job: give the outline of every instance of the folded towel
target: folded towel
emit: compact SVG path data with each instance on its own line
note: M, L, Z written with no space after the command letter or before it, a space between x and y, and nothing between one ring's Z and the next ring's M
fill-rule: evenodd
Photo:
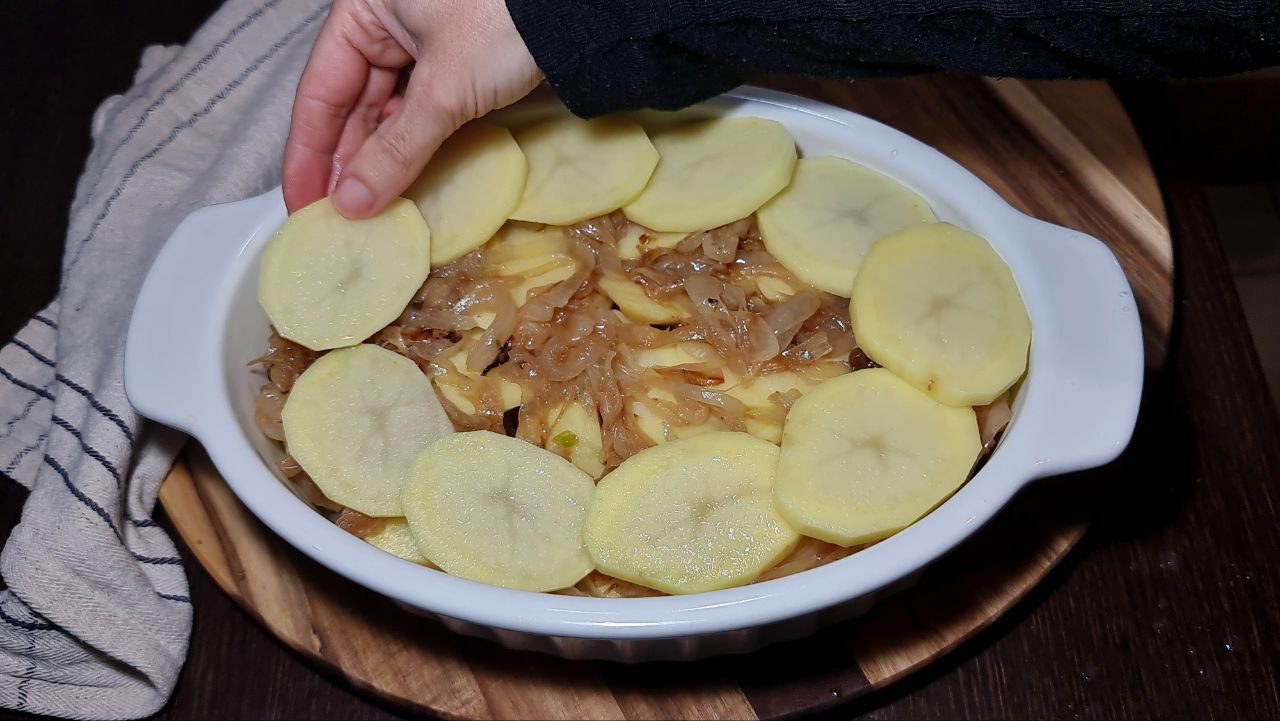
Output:
M20 521L0 555L0 572L8 589L0 593L0 707L72 718L138 718L159 710L170 696L188 648L192 611L186 579L174 544L150 517L161 482L183 442L179 433L144 422L129 406L123 390L123 346L135 295L155 253L182 218L199 207L253 196L279 183L281 158L294 89L328 5L314 0L229 0L183 47L150 47L144 54L132 89L101 104L92 120L93 149L77 187L67 236L61 287L57 298L0 350L0 471L30 489Z

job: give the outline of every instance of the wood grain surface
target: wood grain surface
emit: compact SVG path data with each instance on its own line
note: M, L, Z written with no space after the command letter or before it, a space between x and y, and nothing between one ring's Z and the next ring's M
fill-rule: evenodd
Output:
M1003 514L977 543L967 545L919 586L885 602L871 616L820 632L820 637L738 658L708 660L695 665L669 664L626 668L525 656L455 635L307 562L262 527L237 500L206 458L197 450L176 467L161 490L161 503L182 538L215 581L290 648L331 668L353 684L401 704L449 718L483 719L540 718L775 718L823 709L895 682L930 663L985 628L1030 591L1078 542L1086 526L1079 518L1048 525L1040 513ZM1141 144L1111 90L1099 82L1060 86L1069 97L1059 101L1057 88L1010 81L923 77L871 84L775 80L773 88L798 92L879 118L934 145L983 178L1019 209L1105 239L1127 270L1145 323L1149 360L1154 370L1162 362L1172 315L1172 255L1162 205Z
M1192 167L1182 161L1200 148L1249 148L1248 156L1214 156L1214 180L1229 180L1232 169L1248 164L1253 180L1277 166L1258 162L1280 148L1270 135L1217 146L1190 135L1176 112L1188 104L1175 87L1127 86L1122 94L1156 165L1159 186L1113 160L1126 152L1105 130L1124 116L1119 106L1092 107L1087 86L1051 83L1026 85L1155 217L1161 196L1166 201L1178 264L1176 313L1165 372L1150 375L1139 430L1127 454L1107 472L1054 479L1034 486L925 581L1017 556L1015 525L1024 527L1022 551L1033 554L1049 530L1087 523L1090 529L1076 548L1022 600L966 642L919 672L818 715L823 718L1091 718L1280 717L1275 668L1280 668L1280 596L1274 559L1280 556L1280 534L1275 523L1280 471L1280 434L1211 220ZM0 336L6 337L48 300L55 287L67 206L88 144L88 118L99 99L125 88L144 44L183 41L218 1L100 3L69 0L60 4L12 3L0 8L0 69L6 79L6 110L0 114L0 137L6 160L0 186ZM265 718L386 719L413 715L412 709L354 689L340 677L281 645L214 583L188 547L184 549L197 614L190 655L173 700L157 718ZM818 695L840 693L841 670L862 654L838 627L813 639L737 660L733 668L741 695L760 716L777 716L802 708ZM610 685L619 708L636 715L661 715L688 702L689 695L654 676L639 679L631 668L603 666L597 673ZM959 583L946 587L939 603L900 612L919 619L964 612L965 598L983 591ZM1248 92L1213 112L1196 106L1196 115L1224 127L1259 108L1257 97ZM501 654L496 662L507 677L535 679L549 674L542 657ZM0 482L0 538L17 522L24 492L14 484ZM962 81L948 114L1001 97L971 89L987 81ZM509 685L493 706L520 710L523 688ZM699 665L681 667L691 684L724 672ZM296 571L310 578L327 573L304 563ZM1006 132L996 126L972 131L976 135Z

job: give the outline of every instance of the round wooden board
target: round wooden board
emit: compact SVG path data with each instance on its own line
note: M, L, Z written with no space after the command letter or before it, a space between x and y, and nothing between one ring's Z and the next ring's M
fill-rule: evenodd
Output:
M195 444L162 486L160 498L178 533L217 583L291 648L333 669L355 685L392 700L448 718L775 718L821 709L887 685L927 665L989 625L1031 590L1074 546L1085 532L1084 522L1027 492L959 549L929 570L918 585L884 602L866 616L825 630L813 638L742 655L689 664L626 665L578 662L509 651L487 642L461 637L317 566L270 533L240 504ZM1105 239L1128 273L1143 317L1149 369L1162 363L1172 316L1172 253L1160 194L1143 149L1120 104L1106 85L1092 82L1040 83L930 75L903 80L857 83L785 80L770 86L816 98L871 116L929 143L976 173L1021 211Z

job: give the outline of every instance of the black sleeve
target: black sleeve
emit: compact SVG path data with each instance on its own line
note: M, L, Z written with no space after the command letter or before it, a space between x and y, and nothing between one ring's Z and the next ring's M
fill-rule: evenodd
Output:
M550 83L574 112L586 116L642 107L676 110L768 73L851 79L908 74L942 69L1002 77L1049 78L1109 77L1138 79L1211 76L1280 63L1280 0L702 0L506 0L514 22Z

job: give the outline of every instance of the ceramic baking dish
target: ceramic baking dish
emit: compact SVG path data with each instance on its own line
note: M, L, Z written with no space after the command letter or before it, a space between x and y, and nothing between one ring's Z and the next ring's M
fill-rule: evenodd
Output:
M159 254L142 287L131 322L125 358L126 390L139 413L198 438L234 492L262 522L306 555L339 574L464 633L492 638L511 647L549 652L568 657L621 660L688 659L748 650L808 633L833 620L857 614L904 585L988 521L1020 489L1037 478L1103 465L1117 456L1129 440L1138 409L1143 373L1140 323L1131 290L1113 254L1097 239L1020 214L971 173L930 147L870 119L813 100L747 87L701 104L694 113L756 116L777 120L791 130L803 155L840 155L891 176L927 198L940 218L984 236L1012 268L1033 324L1029 371L1016 397L1012 422L988 463L953 496L910 528L847 558L793 576L711 593L644 599L599 599L513 591L468 581L400 560L342 531L298 499L272 471L283 451L255 430L252 399L265 377L246 364L264 351L269 325L256 300L260 251L287 216L279 189L243 201L200 209L182 222ZM545 112L535 106L517 112Z

